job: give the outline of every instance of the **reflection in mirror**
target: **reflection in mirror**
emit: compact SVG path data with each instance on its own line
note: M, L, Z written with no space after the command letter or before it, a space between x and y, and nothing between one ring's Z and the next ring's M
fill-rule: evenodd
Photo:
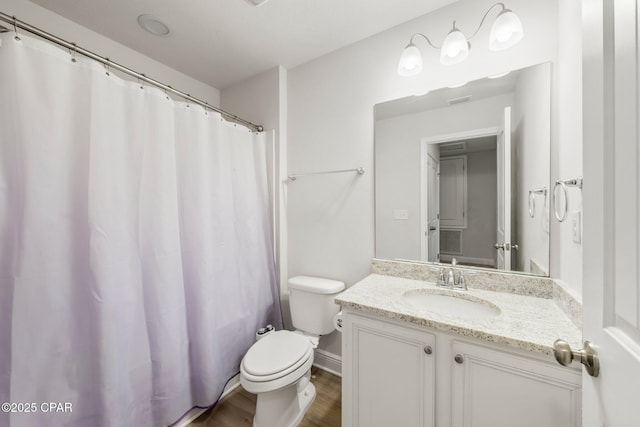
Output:
M549 266L550 101L550 64L546 63L511 72L503 76L476 80L461 87L440 89L424 94L375 105L376 258L448 263L454 258L462 265L517 271L539 275L548 275Z

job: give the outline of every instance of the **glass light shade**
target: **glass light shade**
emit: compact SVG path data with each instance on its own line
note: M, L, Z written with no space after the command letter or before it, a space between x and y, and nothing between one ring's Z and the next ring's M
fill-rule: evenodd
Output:
M508 9L504 9L498 16L493 24L489 38L489 49L493 51L503 50L511 47L518 43L523 37L523 28L520 20L517 15Z
M417 47L413 43L409 43L404 50L400 58L398 66L398 74L404 77L413 76L421 73L422 69L422 57Z
M440 62L444 65L453 65L462 62L469 55L469 44L463 33L454 27L444 40L441 50Z

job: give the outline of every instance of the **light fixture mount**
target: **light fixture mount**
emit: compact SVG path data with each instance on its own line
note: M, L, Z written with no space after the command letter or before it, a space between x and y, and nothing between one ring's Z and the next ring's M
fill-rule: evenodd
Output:
M268 1L269 0L246 0L249 4L256 7L260 6Z
M468 41L478 33L489 13L498 5L502 8L498 14L491 28L488 47L492 51L497 51L507 49L518 43L523 37L523 29L521 21L516 14L502 3L494 3L486 12L476 30L470 37L466 37L456 26L456 21L453 22L453 26L440 47L433 44L427 36L421 33L416 33L412 35L400 58L398 66L398 74L402 76L413 76L419 74L423 69L421 53L413 42L416 37L423 37L433 49L440 50L440 62L444 65L454 65L466 60L472 45Z
M143 14L138 16L137 21L140 26L146 31L156 36L163 37L167 37L171 35L171 30L169 26L163 22L158 18L152 15L148 14Z

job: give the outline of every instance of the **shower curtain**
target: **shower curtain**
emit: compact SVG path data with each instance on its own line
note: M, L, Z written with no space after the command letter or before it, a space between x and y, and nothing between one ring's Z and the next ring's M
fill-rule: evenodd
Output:
M22 427L61 426L166 426L176 421L193 406L208 406L218 399L227 380L238 372L240 359L253 342L257 328L267 323L282 326L274 269L264 136L222 120L219 115L197 106L172 100L161 90L124 80L94 61L73 55L52 45L23 35L19 42L10 34L3 34L0 47L0 403L11 402L0 411L0 426Z

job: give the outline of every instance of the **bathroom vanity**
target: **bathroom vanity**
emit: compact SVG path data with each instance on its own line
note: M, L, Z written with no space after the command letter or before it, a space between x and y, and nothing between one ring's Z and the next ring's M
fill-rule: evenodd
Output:
M372 274L335 298L343 309L343 427L421 426L490 427L565 427L581 425L581 373L579 365L563 368L554 360L552 346L555 339L560 338L579 348L581 341L581 332L554 298L553 281L547 280L546 287L526 283L510 286L507 277L500 283L476 279L480 287L462 291L453 291L437 287L434 281Z

